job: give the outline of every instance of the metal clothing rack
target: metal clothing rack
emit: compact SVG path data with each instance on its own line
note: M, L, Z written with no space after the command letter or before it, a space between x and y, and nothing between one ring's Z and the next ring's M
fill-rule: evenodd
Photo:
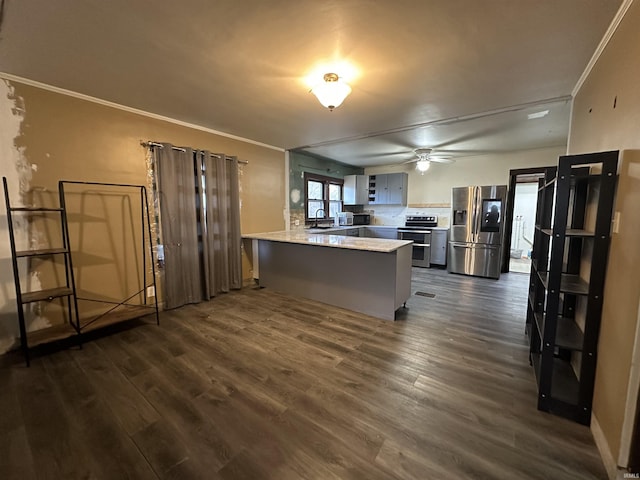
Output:
M156 272L153 250L150 212L146 187L142 185L98 182L92 182L61 180L59 184L60 203L63 211L64 223L64 233L67 245L70 245L66 203L65 186L70 185L123 188L138 190L140 194L141 209L140 214L142 238L141 242L143 281L142 288L124 299L118 302L101 299L81 297L75 297L79 300L109 304L113 305L108 310L86 321L79 322L77 328L80 333L86 332L109 325L149 314L151 309L155 314L156 324L159 325L159 312L157 295ZM148 253L151 265L151 279L147 280L147 261L145 249L148 244ZM154 304L147 304L147 290L153 287ZM144 299L142 304L136 304L130 303L132 299L141 294ZM73 273L72 259L70 255L70 269Z

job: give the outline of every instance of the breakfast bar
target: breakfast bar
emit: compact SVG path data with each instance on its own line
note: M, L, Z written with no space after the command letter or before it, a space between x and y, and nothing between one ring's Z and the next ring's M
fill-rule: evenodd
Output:
M363 313L386 320L395 320L395 311L409 299L411 288L411 267L412 241L353 237L331 234L310 233L306 231L295 230L242 235L244 239L254 240L253 257L254 276L258 278L260 286L284 293L311 299Z

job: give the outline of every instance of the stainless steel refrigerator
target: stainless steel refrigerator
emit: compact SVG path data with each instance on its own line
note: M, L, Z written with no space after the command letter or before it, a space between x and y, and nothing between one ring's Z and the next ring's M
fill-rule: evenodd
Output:
M449 247L449 272L498 279L500 275L504 224L504 212L507 189L506 185L497 186L480 186L458 187L452 189L452 202L451 225Z

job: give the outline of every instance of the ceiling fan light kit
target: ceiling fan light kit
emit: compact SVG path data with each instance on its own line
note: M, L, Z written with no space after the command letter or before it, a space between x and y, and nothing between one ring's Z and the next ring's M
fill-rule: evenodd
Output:
M423 159L416 161L416 169L423 174L430 168L430 161L428 160L421 160Z
M317 98L322 105L331 111L341 105L346 97L351 93L352 88L335 73L325 73L322 82L312 88L311 91Z
M413 150L417 158L404 162L406 164L416 162L416 169L422 175L429 170L432 162L447 164L453 163L455 161L447 157L433 154L433 149L427 148L420 148Z

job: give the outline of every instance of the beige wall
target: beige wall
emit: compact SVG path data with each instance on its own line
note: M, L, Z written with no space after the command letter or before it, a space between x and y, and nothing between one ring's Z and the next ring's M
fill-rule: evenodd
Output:
M562 145L555 147L459 158L452 164L443 164L433 163L428 171L423 175L416 171L414 163L408 164L400 168L396 167L376 167L364 169L366 174L398 172L403 171L409 173L408 198L408 204L450 203L451 187L474 185L509 184L509 170L514 169L553 165L557 164L558 156L565 154L566 146Z
M374 167L365 169L366 174L402 172L408 172L408 208L389 206L375 206L366 207L374 212L376 223L401 225L404 221L404 216L408 214L437 214L440 226L448 226L449 209L452 187L474 185L509 185L509 170L541 166L557 165L558 157L566 153L566 145L547 148L459 158L452 164L443 164L433 163L428 171L423 175L416 171L414 163L398 167Z
M147 185L146 149L139 144L141 140L165 141L178 145L186 145L236 156L250 163L241 168L240 182L241 194L241 224L243 233L284 229L285 192L284 187L285 169L284 152L137 114L27 85L0 80L3 98L0 104L1 149L4 154L0 172L11 179L14 202L22 200L29 202L33 195L26 192L56 191L59 179ZM15 316L15 296L11 271L6 223L3 218L0 227L0 261L3 267L0 282L0 351L5 350L17 331ZM129 230L123 229L110 235L105 227L96 222L83 230L91 237L85 243L94 252L104 252L104 257L114 254L126 259L131 255L121 250ZM91 289L99 288L100 284L118 283L117 271L97 267L85 270L84 285ZM121 198L110 207L97 200L86 208L103 208L108 215L123 215L123 202ZM243 262L243 278L252 278L246 257ZM32 319L36 327L46 325L47 319ZM44 194L45 201L55 201L55 195ZM104 277L110 270L113 276ZM98 260L85 258L86 262Z
M637 324L640 295L640 217L638 210L640 203L640 90L637 83L640 77L640 1L634 0L611 40L578 92L574 101L569 147L569 154L609 150L623 150L615 210L621 214L619 233L613 233L608 266L599 346L593 409L593 414L604 436L605 445L599 445L604 457L610 456L617 461L620 452L633 346Z

